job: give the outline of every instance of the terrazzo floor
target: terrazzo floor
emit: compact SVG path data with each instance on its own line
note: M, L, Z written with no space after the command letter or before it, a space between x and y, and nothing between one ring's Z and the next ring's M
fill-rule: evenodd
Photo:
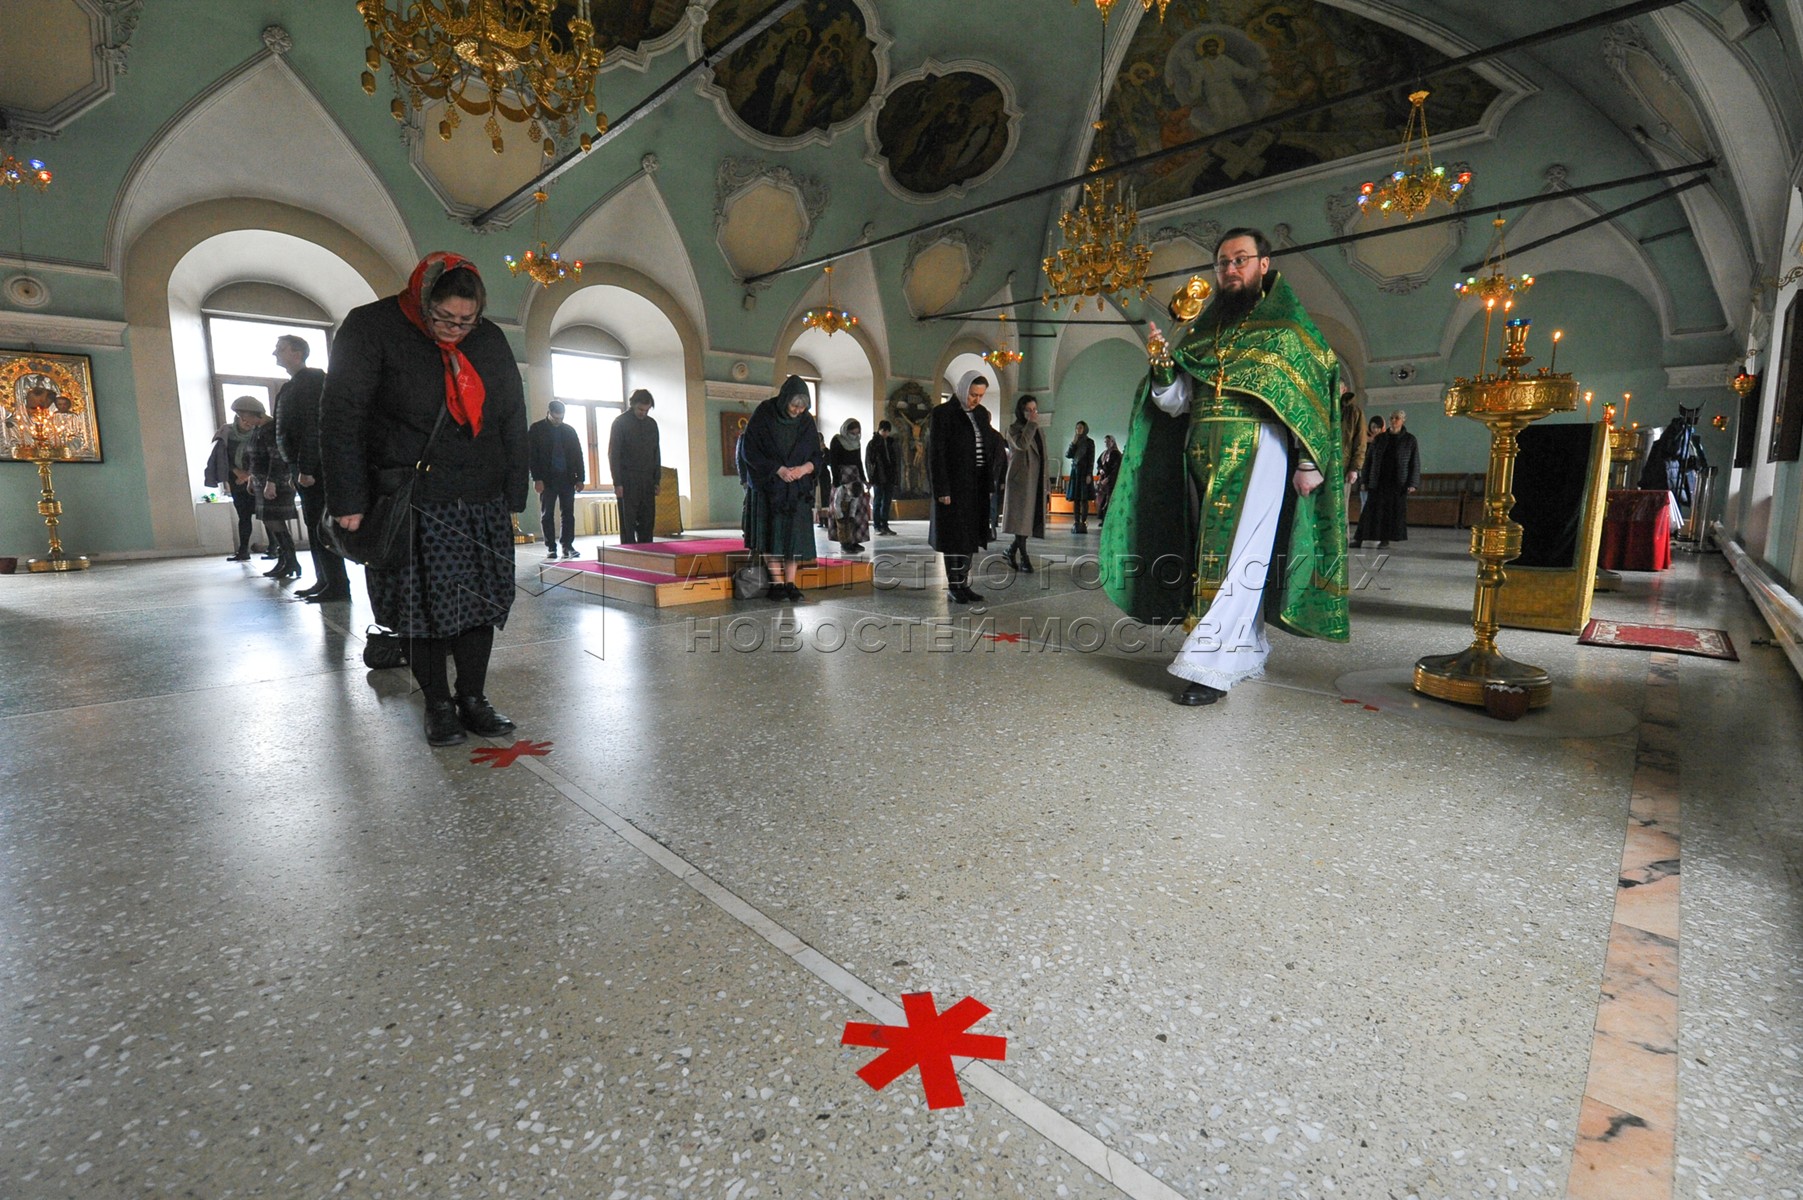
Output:
M367 606L303 606L247 566L206 559L100 564L84 575L0 579L0 1197L126 1196L972 1197L1588 1197L1776 1200L1803 1196L1803 689L1719 555L1687 555L1596 600L1597 617L1727 628L1740 663L1581 646L1573 636L1505 630L1503 649L1552 671L1554 704L1514 725L1407 694L1412 661L1466 644L1473 570L1463 531L1421 530L1387 556L1364 552L1349 645L1274 637L1269 673L1206 710L1170 704L1169 641L1118 619L1067 526L1033 547L1042 571L1014 579L997 560L974 580L986 609L949 608L915 524L902 537L878 539L876 589L654 612L582 595L522 546L519 597L494 656L488 693L541 753L498 767L474 760L485 743L429 750L406 673L361 667ZM840 1044L847 1022L899 1023L904 992L993 1009L970 1032L1007 1037L1006 1061L962 1065L963 1107L928 1109L917 1071L875 1091L855 1074L880 1052Z

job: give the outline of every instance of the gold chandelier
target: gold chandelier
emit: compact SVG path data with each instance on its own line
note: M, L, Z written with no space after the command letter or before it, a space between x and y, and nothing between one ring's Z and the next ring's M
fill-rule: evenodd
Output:
M597 132L606 132L606 116L599 112L593 87L605 54L596 41L589 0L564 1L550 0L358 0L357 6L371 37L360 82L367 95L376 92L376 74L386 62L401 94L392 101L391 112L397 121L405 121L409 109L422 110L428 100L446 100L445 117L438 123L439 136L448 142L465 114L486 118L483 126L497 155L505 150L498 118L527 125L527 134L550 158L560 142L576 135L584 152L593 144L590 132L578 128L584 113L593 116Z
M1156 8L1159 19L1162 21L1171 0L1141 0L1143 9L1149 12ZM1101 13L1105 23L1109 17L1114 6L1119 0L1095 0L1096 6ZM1079 0L1072 0L1074 6Z
M998 373L1023 360L1023 354L1017 350L1009 349L1005 344L997 348L989 350L979 357L988 364ZM1004 324L1003 335L1005 339L1005 324L1009 318L1005 312L997 315L997 321Z
M1488 274L1471 276L1454 286L1459 297L1474 297L1492 306L1498 303L1504 304L1505 311L1512 306L1516 297L1532 288L1535 281L1531 274L1509 276L1504 273L1506 257L1502 232L1506 220L1499 216L1492 222L1497 232L1494 252L1486 257L1485 266L1489 269Z
M52 180L52 173L43 160L34 158L20 160L10 152L5 152L0 158L0 183L12 190L27 184L41 192L46 191Z
M537 250L527 249L519 259L510 254L504 255L504 261L511 274L517 276L523 273L541 286L547 288L566 279L579 279L583 268L582 260L564 261L558 251L550 249L542 234L543 208L548 199L548 193L541 188L535 191L533 198L535 202L534 236L537 241Z
M801 321L806 328L820 330L831 336L837 332L855 327L859 324L859 319L848 311L833 306L831 285L832 265L823 268L826 279L827 300L825 308L806 310Z
M1076 297L1075 311L1082 311L1085 298L1095 298L1098 311L1103 307L1101 296L1134 291L1145 297L1144 280L1151 264L1151 248L1132 239L1139 222L1135 193L1113 176L1084 182L1082 203L1061 216L1058 224L1066 244L1041 262L1051 288L1042 297L1042 303L1055 304ZM1089 167L1091 173L1099 172L1105 164L1104 155L1098 154ZM1099 142L1104 123L1097 121L1093 126Z
M1433 164L1424 104L1431 92L1421 89L1409 94L1411 107L1395 170L1380 182L1368 181L1360 185L1357 201L1362 211L1375 210L1386 219L1396 215L1411 221L1436 202L1455 205L1459 194L1471 183L1472 175L1468 169L1449 176L1444 168Z

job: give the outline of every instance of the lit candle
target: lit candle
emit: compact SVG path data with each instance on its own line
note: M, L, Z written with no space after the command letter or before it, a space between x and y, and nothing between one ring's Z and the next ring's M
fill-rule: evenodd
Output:
M1491 325L1496 301L1493 296L1485 300L1485 323L1484 338L1479 367L1474 378L1481 379L1485 376L1484 367L1488 360L1488 345L1491 329Z
M1553 346L1553 350L1549 367L1549 373L1556 372L1556 361L1559 343L1563 337L1562 330L1555 330L1552 335Z
M1615 415L1615 406L1612 404L1606 404L1604 408L1604 423L1612 426Z
M1587 390L1584 394L1584 398L1586 409L1586 422L1588 423L1591 419L1591 408L1594 392Z
M1631 393L1624 392L1623 396L1622 417L1625 422L1628 418L1628 414L1631 401Z

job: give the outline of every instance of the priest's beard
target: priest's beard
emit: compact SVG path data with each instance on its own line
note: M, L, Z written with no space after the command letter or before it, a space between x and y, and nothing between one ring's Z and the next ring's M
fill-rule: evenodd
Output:
M1219 301L1222 311L1222 319L1224 324L1236 323L1249 315L1262 298L1262 285L1254 285L1231 291L1223 291Z

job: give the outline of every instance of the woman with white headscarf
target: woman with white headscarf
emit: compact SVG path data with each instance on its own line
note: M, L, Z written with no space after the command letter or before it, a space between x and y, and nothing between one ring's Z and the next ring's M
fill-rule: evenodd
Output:
M959 380L952 401L934 408L928 418L928 469L930 504L929 544L944 556L950 599L955 603L980 603L984 598L969 587L970 558L990 542L989 497L1006 464L1002 438L992 426L989 410L980 403L990 383L980 372L969 371Z
M872 507L862 456L860 423L855 419L847 419L829 444L826 457L831 483L828 525L829 537L840 543L845 553L856 554L863 550L863 542L870 537Z

